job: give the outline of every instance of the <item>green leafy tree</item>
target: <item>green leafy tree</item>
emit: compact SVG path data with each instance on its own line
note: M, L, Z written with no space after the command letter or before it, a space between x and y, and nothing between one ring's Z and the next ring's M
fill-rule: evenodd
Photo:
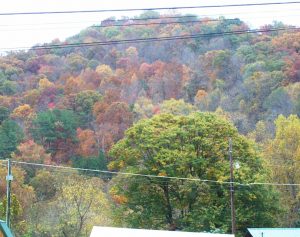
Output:
M292 113L293 105L291 99L287 93L284 89L285 88L280 87L273 91L272 92L267 98L264 103L263 106L265 109L269 110L268 113L269 117L273 117L273 119L277 118L279 116L278 115L282 114L286 116Z
M40 170L36 172L36 176L30 180L30 185L34 188L36 195L38 201L42 201L49 200L55 196L57 189L57 187L56 178L54 174L46 170Z
M83 123L87 122L91 122L93 116L92 115L92 110L95 103L101 100L101 96L98 92L90 90L86 90L88 91L83 91L77 94L75 98L75 110L80 117Z
M12 120L4 120L1 125L0 128L0 158L3 159L9 158L11 156L12 152L16 151L18 145L22 140L24 136L24 134L22 130L18 125L17 123Z
M168 113L176 115L187 115L191 113L196 111L196 107L188 103L185 103L183 99L178 100L172 99L168 100L166 100L161 104L160 108L160 112L163 113Z
M23 210L21 205L19 201L16 196L17 195L12 194L11 197L11 201L10 212L11 218L10 220L14 228L14 230L17 230L17 232L22 231L22 220L20 220L20 216L22 215ZM0 215L2 220L5 220L6 216L6 213L7 199L5 196L0 204Z
M108 165L110 169L149 175L148 177L129 177L119 176L114 181L114 185L111 189L111 195L118 205L118 210L120 214L120 220L133 227L146 228L179 229L193 231L207 231L230 232L230 228L229 187L224 184L201 182L197 180L213 180L220 182L230 180L230 171L228 157L228 137L233 138L233 156L239 163L241 168L234 172L236 182L245 183L263 181L265 171L260 157L252 143L243 136L239 135L237 131L229 122L210 113L194 113L187 116L176 116L168 114L162 114L147 120L142 120L126 131L125 138L114 145L110 152L113 161ZM251 186L249 187L238 187L236 192L237 220L238 229L240 233L250 226L274 226L279 204L272 188L260 186ZM188 178L193 180L185 180L162 178L150 178L151 175L161 176Z
M272 136L272 135L265 123L263 121L259 121L256 125L255 129L252 132L248 134L248 137L256 141L257 143L262 144L263 144L269 141L269 140Z
M8 108L3 106L0 106L0 125L4 120L8 119L10 113Z
M7 81L1 82L0 83L0 94L5 95L14 95L17 91L17 83L13 81L5 80Z
M39 113L34 121L32 126L31 131L33 137L36 142L43 145L47 151L51 153L53 158L56 162L67 161L74 153L73 149L76 142L76 130L78 123L77 117L74 112L67 110L63 110L56 109L52 110L48 110L44 112Z
M133 110L134 116L135 121L137 121L143 118L148 118L152 117L154 113L154 109L155 107L150 99L146 97L139 97L135 103L134 106Z
M244 85L246 90L242 97L244 97L244 101L246 102L246 106L247 110L245 111L252 122L256 123L261 119L262 115L266 110L266 108L270 107L269 112L273 109L274 105L274 110L278 110L277 107L281 108L283 103L281 98L285 95L280 91L276 91L276 90L280 84L283 79L283 75L282 72L266 72L255 71L252 75L245 80ZM267 100L268 96L270 96L273 91L275 91L273 95L269 98L275 97L276 101L273 103L271 98L268 102ZM280 95L280 98L276 98L276 94Z
M84 158L79 156L75 157L73 157L72 162L73 167L80 168L88 169L101 170L107 170L107 160L103 151L99 151L99 155L95 157L90 157ZM98 174L94 172L84 171L83 173L90 175L94 175L92 176L98 175Z
M69 69L72 71L77 72L75 71L80 71L85 68L88 62L88 60L81 55L79 54L72 53L67 56L66 61L67 64Z

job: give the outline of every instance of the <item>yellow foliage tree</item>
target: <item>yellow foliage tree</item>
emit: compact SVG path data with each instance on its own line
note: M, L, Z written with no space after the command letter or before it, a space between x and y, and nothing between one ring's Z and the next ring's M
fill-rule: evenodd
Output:
M43 205L41 208L46 210L44 210L43 216L39 222L40 227L42 227L44 232L56 237L63 236L87 236L94 225L101 225L103 226L112 224L109 214L110 206L107 198L105 194L102 190L104 185L102 181L98 178L85 178L76 174L62 178L64 179L63 183L58 185L55 200L49 204L46 209ZM49 220L52 220L53 224L49 226ZM53 220L53 216L56 216L55 220Z
M28 118L32 117L32 116L34 112L30 105L26 104L24 104L19 106L15 109L14 109L11 115L12 118L24 119L28 119Z
M161 104L160 108L160 112L163 113L167 113L177 115L187 115L195 111L196 111L196 107L188 103L185 103L183 99L178 100L174 99L169 99L171 100L166 100Z
M53 87L54 85L55 84L51 82L46 78L42 78L41 80L40 78L39 85L39 89L42 90L43 90L49 87Z
M300 119L295 115L291 115L287 118L282 115L280 115L275 122L276 128L276 134L274 139L269 141L266 145L264 151L266 159L269 165L272 169L272 174L273 182L278 183L284 183L295 184L300 183L300 175L299 171L300 167ZM290 186L285 186L281 189L282 193L282 201L286 204L289 211L286 218L287 222L286 225L291 226L297 221L298 217L298 211L300 207L300 193L298 187L292 185Z
M102 86L109 82L109 81L113 76L113 72L109 65L101 64L103 65L99 65L96 69L96 71L99 75L101 79L101 86Z
M101 65L100 65L96 68L96 72L105 79L111 77L113 74L113 72L111 68L110 67L110 66L103 64Z

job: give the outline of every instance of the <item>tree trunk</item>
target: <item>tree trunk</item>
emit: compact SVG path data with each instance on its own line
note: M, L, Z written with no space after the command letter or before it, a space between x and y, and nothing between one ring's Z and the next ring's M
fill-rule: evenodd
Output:
M165 197L167 210L166 217L167 222L170 226L174 224L173 220L172 207L170 202L169 189L168 183L163 186L164 194Z

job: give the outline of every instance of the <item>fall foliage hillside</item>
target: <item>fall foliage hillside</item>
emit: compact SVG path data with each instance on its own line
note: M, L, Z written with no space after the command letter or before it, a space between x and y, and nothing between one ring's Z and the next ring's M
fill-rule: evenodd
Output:
M168 121L174 119L178 126L199 119L192 116L195 111L214 112L223 122L205 115L206 123L226 124L226 131L236 135L242 146L240 158L247 153L256 166L247 163L247 169L255 166L262 176L247 176L246 181L278 178L272 171L268 176L250 144L239 133L258 143L261 150L266 151L266 162L274 163L270 154L285 161L271 145L283 138L278 135L280 122L286 121L296 124L297 117L283 118L293 114L300 116L300 30L275 30L290 27L278 22L260 27L259 31L250 32L248 25L238 19L220 19L202 18L191 15L160 15L156 12L148 11L132 19L126 18L119 20L111 18L85 29L64 41L54 40L49 44L37 45L26 51L14 51L0 57L0 158L26 162L104 170L121 170L132 166L132 153L125 154L127 161L119 161L115 154L120 155L133 140L129 133L139 134L139 124L148 124L149 128L161 119L166 125L161 131L171 126ZM97 202L91 205L91 215L108 208L110 201L119 205L137 201L131 194L126 197L118 185L110 191L110 199L99 189L93 190L86 178L92 176L89 172L85 178L77 174L63 183L51 172L25 167L14 170L19 179L15 186L15 220L18 234L28 231L21 222L31 215L39 216L38 209L47 207L42 203L59 207L66 203L77 203L72 197L76 194L83 195L82 187L87 186L89 196L98 196ZM207 214L215 217L216 225L208 225L205 219L199 220L204 226L189 226L190 215L199 215L198 210L187 210L186 203L176 202L184 216L177 225L190 230L215 228L224 232L228 231L228 223L223 223L223 213ZM265 224L284 223L294 227L299 222L298 211L299 202L293 202L299 195L297 190L291 190L292 198L288 194L288 217L270 222ZM274 190L254 189L257 200L267 199L269 203L262 208L261 220L268 219L264 210L270 210ZM57 221L47 208L44 223L32 223L40 233L49 231L43 224L52 219ZM213 203L220 196L227 198L223 186L212 199L199 202L188 200L188 204ZM151 213L152 220L140 226L167 228L153 217L158 213ZM206 164L208 176L225 180L229 177L219 175L219 170L210 171L211 166ZM70 223L59 225L58 231L69 231L71 236L75 236ZM104 181L91 178L91 184L101 188L112 177L107 177ZM132 226L137 227L140 216L131 216ZM158 172L155 165L145 163L149 170L144 172ZM100 223L111 224L112 222L102 216L97 219ZM217 135L223 150L227 147L221 141L224 134ZM59 218L71 218L71 211L63 214ZM175 224L169 211L168 224ZM185 175L194 175L193 171L185 169ZM204 188L190 184L191 190ZM270 193L268 197L257 195L261 192ZM237 130L229 126L225 120L233 123ZM289 182L297 183L298 177L293 177ZM226 170L226 165L222 163L220 172ZM247 207L249 199L240 202ZM157 175L166 175L168 171L164 170ZM213 156L221 156L218 149ZM85 195L83 203L90 201ZM137 152L131 147L127 152ZM143 43L144 38L153 39ZM137 187L133 185L131 189L137 191ZM90 229L91 223L83 228ZM27 197L22 196L23 191L27 193ZM188 121L179 116L187 116ZM173 135L166 134L168 140ZM182 174L177 170L174 175ZM226 206L226 199L221 205ZM171 129L165 133L175 132ZM286 176L283 171L280 177ZM244 222L240 228L244 230Z

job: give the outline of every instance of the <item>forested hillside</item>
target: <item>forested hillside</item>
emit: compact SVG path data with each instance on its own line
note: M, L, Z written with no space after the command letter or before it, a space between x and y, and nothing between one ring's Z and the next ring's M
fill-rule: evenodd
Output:
M191 15L160 15L156 12L149 11L137 17L119 20L111 18L88 28L62 42L55 40L50 44L37 45L26 51L13 51L0 58L0 159L12 158L14 179L13 184L12 227L18 236L88 236L92 225L126 226L131 227L228 233L231 229L229 186L228 138L233 139L233 156L240 166L234 173L237 182L244 185L236 185L237 228L240 234L248 227L298 226L300 221L299 210L299 186L245 185L252 183L300 183L298 168L300 159L300 87L300 31L282 23L262 26L260 30L251 31L247 25L238 19L220 19L202 18ZM5 183L6 167L0 167L1 216L5 216ZM95 171L56 168L57 166L90 169ZM132 177L123 173L133 173L145 175ZM35 166L30 163L44 164L49 167ZM199 178L216 182L198 182ZM94 170L117 172L113 173L101 173ZM185 179L163 179L167 176Z

